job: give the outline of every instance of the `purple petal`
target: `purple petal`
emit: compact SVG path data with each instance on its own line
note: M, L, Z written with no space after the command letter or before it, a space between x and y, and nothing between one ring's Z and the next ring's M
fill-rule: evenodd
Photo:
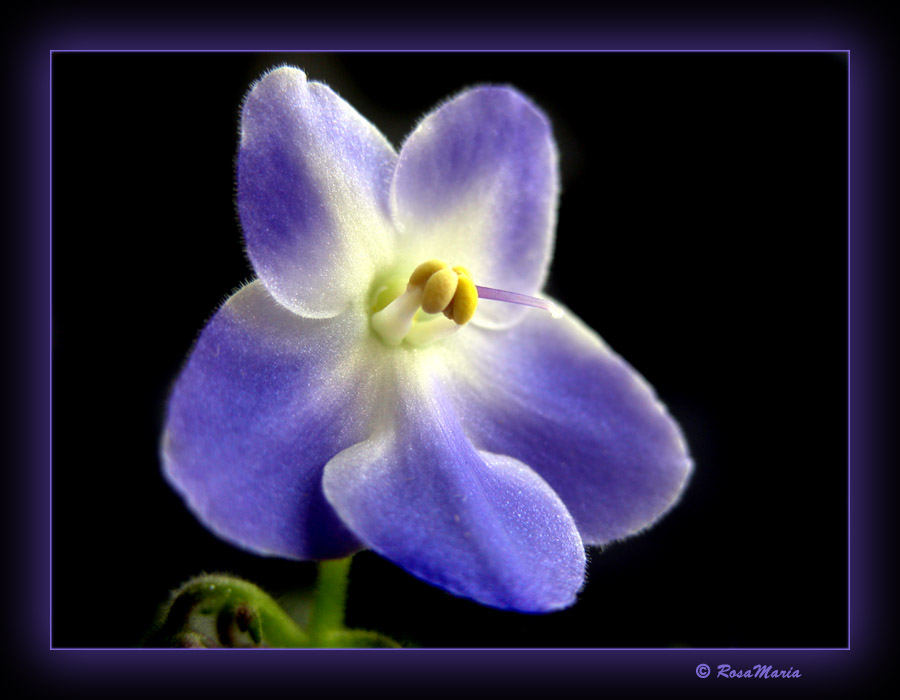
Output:
M545 279L552 248L558 192L558 158L549 123L541 111L519 93L508 87L481 87L464 92L426 117L403 145L391 189L391 200L405 253L419 259L439 258L469 268L477 284L528 294L538 292ZM488 325L510 325L525 312L520 308L497 305L483 305L474 321Z
M523 322L503 334L475 329L457 335L469 367L455 369L447 360L448 371L455 377L454 394L466 432L477 448L518 458L535 470L555 490L571 513L586 544L599 544L625 537L650 525L676 502L693 467L681 431L644 379L622 359L610 351L597 335L571 314L556 320L543 313L531 312Z
M476 451L461 431L457 417L434 390L413 389L404 382L392 415L385 415L380 430L369 439L340 453L326 466L323 484L326 496L347 526L373 549L419 577L450 592L492 606L530 612L549 611L570 605L583 582L585 559L584 548L571 517L555 493L529 467L509 457Z
M362 546L346 529L323 498L320 482L324 466L336 453L366 437L373 404L369 366L346 352L345 347L364 347L360 334L370 335L365 324L347 314L331 319L304 319L281 307L257 281L232 296L206 326L173 390L161 450L166 475L199 518L218 535L253 551L299 559L344 557Z
M258 275L276 299L303 316L326 317L339 313L352 298L368 288L374 269L385 264L393 253L393 229L388 211L389 184L397 156L382 134L323 83L308 82L302 70L285 67L268 73L254 87L243 105L238 163L238 206L249 257Z

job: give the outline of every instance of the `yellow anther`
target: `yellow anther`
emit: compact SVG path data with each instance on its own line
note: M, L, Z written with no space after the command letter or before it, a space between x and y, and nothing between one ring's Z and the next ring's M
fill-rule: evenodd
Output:
M422 303L422 308L426 313L433 314L439 313L445 309L454 297L456 292L459 278L455 271L445 268L433 273L428 279L425 285Z
M432 275L441 270L448 268L447 263L436 259L431 259L421 264L414 270L409 279L409 285L418 286L425 285Z
M459 325L463 325L469 322L474 315L478 301L478 294L475 285L469 276L460 274L458 278L458 282L455 293L452 300L452 312L454 322Z
M402 278L394 279L375 290L370 301L372 328L386 344L395 347L405 342L415 347L423 347L449 336L472 319L478 302L478 291L468 270L461 266L450 267L442 261L434 259L418 265L405 283ZM447 319L434 317L442 312Z

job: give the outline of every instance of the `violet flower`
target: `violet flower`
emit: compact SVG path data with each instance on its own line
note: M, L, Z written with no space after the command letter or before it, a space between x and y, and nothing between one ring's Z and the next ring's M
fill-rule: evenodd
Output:
M253 552L299 559L337 559L368 547L427 582L491 606L535 613L570 606L584 582L585 547L622 539L649 526L677 501L692 467L681 432L646 382L573 314L560 318L515 301L556 311L554 303L536 298L546 278L552 250L558 192L557 154L548 120L530 101L510 87L483 86L462 92L423 119L397 154L381 133L324 84L309 82L299 69L283 67L266 74L251 90L243 107L238 160L238 204L248 255L259 278L230 297L203 330L171 394L162 446L165 474L200 519L218 535Z

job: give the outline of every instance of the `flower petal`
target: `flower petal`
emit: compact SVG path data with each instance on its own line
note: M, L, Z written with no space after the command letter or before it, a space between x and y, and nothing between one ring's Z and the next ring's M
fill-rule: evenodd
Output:
M303 316L326 317L339 313L353 296L368 288L374 268L387 262L393 251L393 230L388 209L389 184L397 156L382 134L326 85L307 81L303 71L285 66L267 74L253 87L243 106L237 170L239 211L249 258L273 297Z
M322 469L332 456L369 435L370 414L377 408L372 367L362 355L371 336L364 321L348 313L332 319L300 318L277 303L258 280L232 296L205 327L172 392L162 444L164 473L201 520L220 536L253 551L299 559L344 557L362 546L343 526L324 499L321 489Z
M468 90L425 117L403 145L391 187L391 203L401 235L401 247L414 260L437 258L468 268L477 284L529 294L539 291L545 280L552 249L558 192L558 158L549 123L544 114L519 92L507 87L482 87ZM515 307L491 308L487 305L475 316L478 323L502 326L514 323L524 311Z
M636 533L654 522L678 500L693 466L680 430L645 380L572 313L560 320L532 311L522 323L502 334L475 328L457 335L460 352L446 357L444 363L454 378L454 394L466 432L477 448L514 457L528 464L555 490L571 513L586 544L600 544Z
M406 381L392 415L383 416L383 424L369 439L341 452L327 464L323 481L326 497L350 529L373 549L419 577L450 592L492 606L530 612L549 611L570 605L583 582L585 560L584 549L573 520L555 493L529 468L513 458L475 450L465 437L448 403L432 390L411 390Z

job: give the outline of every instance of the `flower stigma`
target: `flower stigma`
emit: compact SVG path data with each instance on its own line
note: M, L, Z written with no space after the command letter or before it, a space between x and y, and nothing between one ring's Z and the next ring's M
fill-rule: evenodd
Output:
M402 279L395 279L378 288L371 305L371 326L386 344L397 347L404 341L416 347L423 347L454 333L473 318L480 298L535 307L547 311L556 319L562 316L562 310L551 302L522 294L475 285L469 271L461 266L451 267L439 259L431 259L417 266L405 283Z

